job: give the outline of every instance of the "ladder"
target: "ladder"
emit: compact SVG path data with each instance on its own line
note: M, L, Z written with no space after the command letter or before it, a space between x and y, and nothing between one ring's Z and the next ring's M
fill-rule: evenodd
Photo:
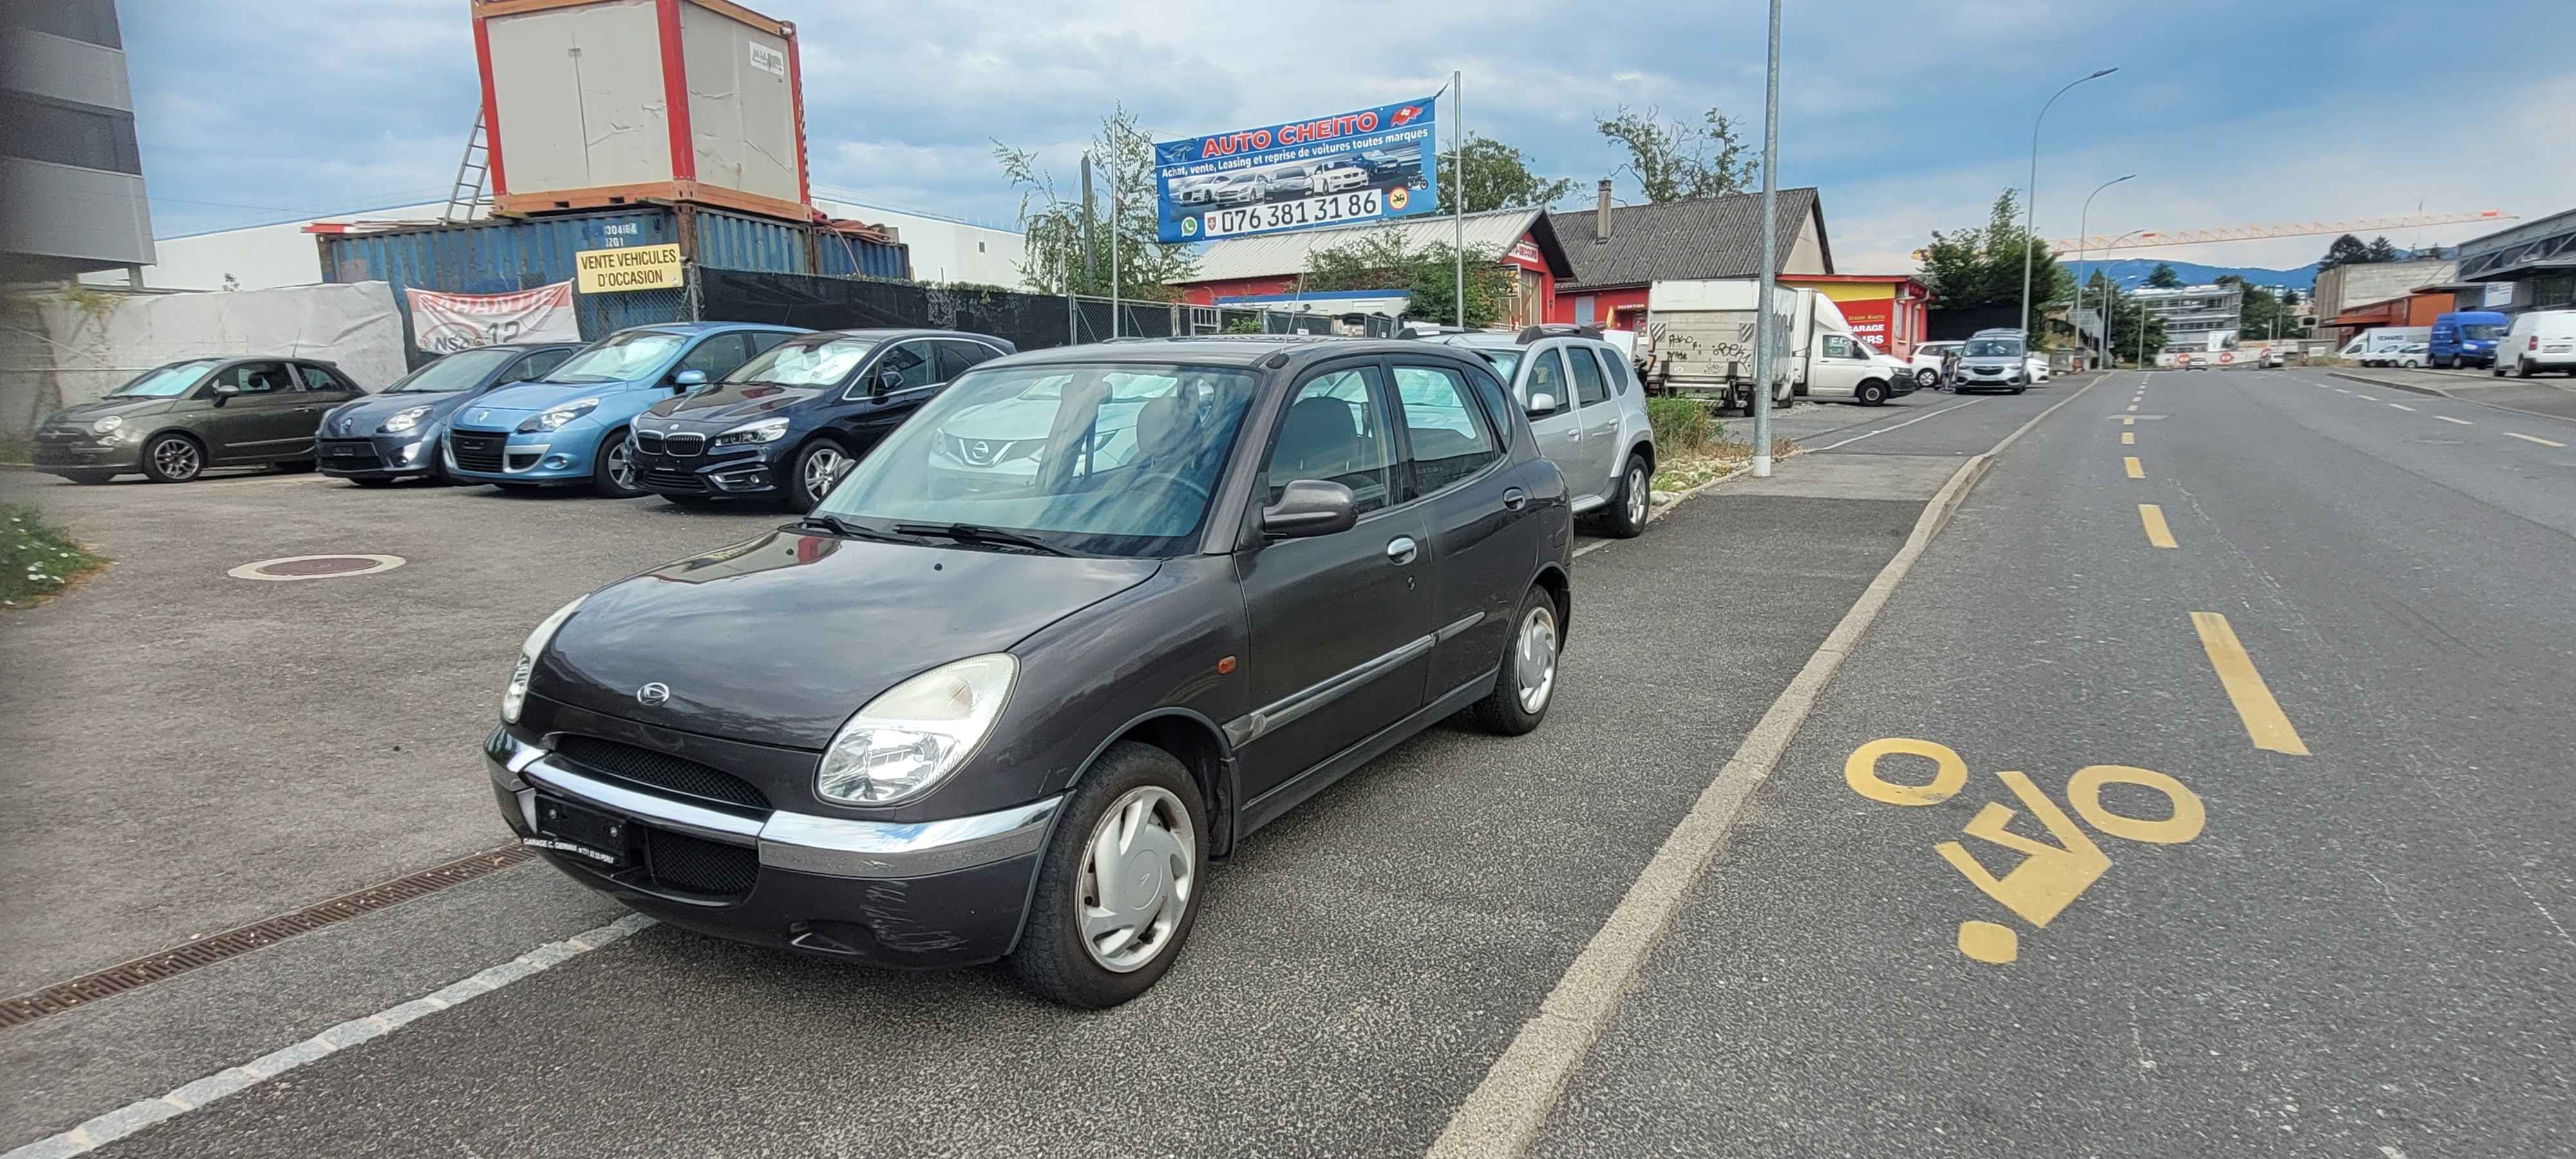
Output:
M479 107L447 205L440 219L445 225L472 220L489 207L490 199L486 192L489 168L489 156L483 112Z

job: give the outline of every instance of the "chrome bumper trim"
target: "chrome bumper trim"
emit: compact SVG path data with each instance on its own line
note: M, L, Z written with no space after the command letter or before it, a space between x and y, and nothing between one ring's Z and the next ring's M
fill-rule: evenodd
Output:
M762 865L806 874L863 879L911 878L969 868L1036 853L1042 848L1063 796L984 814L927 822L881 822L775 811L764 821L689 804L582 775L551 761L548 750L517 740L504 729L495 732L485 748L490 774L496 785L518 796L524 818L533 818L533 793L537 787L676 831L720 843L756 847Z

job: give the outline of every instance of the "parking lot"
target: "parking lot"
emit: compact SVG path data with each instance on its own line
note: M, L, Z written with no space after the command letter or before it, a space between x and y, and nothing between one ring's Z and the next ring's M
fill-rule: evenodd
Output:
M1510 741L1447 725L1406 744L1253 839L1219 870L1183 966L1143 1001L1093 1017L1042 1007L992 969L918 976L853 971L662 929L397 1039L295 1119L302 1082L285 1079L124 1144L138 1153L348 1149L347 1099L405 1103L411 1129L498 1151L539 1115L551 1130L588 1133L646 1089L691 1081L720 1058L737 1071L722 1093L638 1134L658 1152L718 1149L769 1098L869 1097L866 1114L817 1120L816 1148L915 1123L914 1153L1190 1153L1215 1136L1267 1153L1348 1154L1419 1148L1559 974L1663 837L1899 543L1959 462L2062 396L1916 396L1884 409L1804 405L1779 424L1842 449L1786 461L1776 479L1726 482L1670 511L1639 541L1586 541L1560 708L1540 733ZM19 993L503 844L479 750L517 641L543 612L600 583L776 525L778 512L420 486L366 491L314 476L258 472L176 486L75 487L21 474L5 479L9 497L33 497L119 563L84 587L6 625L6 699L20 808L6 822L15 948L6 987ZM51 1133L617 918L619 907L529 863L9 1031L5 1050L24 1083L4 1119L13 1140ZM227 574L253 561L333 552L401 557L401 567L348 578L264 583ZM1072 1139L1050 1125L1065 1107L1103 1099L1135 1129ZM343 1082L411 1084L424 1067L456 1085L428 1104ZM1147 1050L1130 1035L1179 1011L1192 1031ZM948 1104L968 1077L1007 1096L970 1115ZM882 1071L873 1078L833 1063L857 1040ZM519 1106L478 1125L451 1119L456 1105ZM1318 1133L1325 1106L1371 1108ZM743 1034L778 1047L743 1055Z

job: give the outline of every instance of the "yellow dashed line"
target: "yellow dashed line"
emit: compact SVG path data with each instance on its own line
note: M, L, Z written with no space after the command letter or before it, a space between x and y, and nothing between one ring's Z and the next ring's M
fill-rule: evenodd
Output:
M2134 456L2124 457L2124 465L2127 476L2133 479L2144 479L2144 472L2140 459Z
M2210 612L2192 612L2192 619L2214 670L2231 699L2252 742L2257 748L2296 755L2311 755L2282 710L2223 615Z
M2121 436L2121 442L2125 445L2134 445L2134 432L2124 431Z
M2178 548L2159 505L2141 503L2139 511L2147 538L2155 548Z

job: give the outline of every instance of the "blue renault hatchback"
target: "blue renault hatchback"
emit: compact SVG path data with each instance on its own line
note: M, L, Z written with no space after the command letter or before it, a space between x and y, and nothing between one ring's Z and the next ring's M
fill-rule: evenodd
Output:
M588 486L602 497L640 497L629 437L630 421L655 404L722 378L779 342L808 331L796 327L726 322L653 324L618 331L575 354L541 379L495 391L462 408L450 418L443 460L450 477L462 482L487 482L506 487Z
M754 496L778 500L795 512L809 511L858 459L967 368L1017 351L1011 342L990 336L943 330L865 329L817 332L785 340L745 364L716 386L660 402L633 422L638 483L676 502L687 503L720 496Z
M321 472L364 486L383 486L402 476L440 474L443 460L440 448L448 417L469 402L493 390L519 382L542 378L582 347L577 343L533 343L486 346L457 351L425 364L383 390L341 405L324 414L315 455Z

